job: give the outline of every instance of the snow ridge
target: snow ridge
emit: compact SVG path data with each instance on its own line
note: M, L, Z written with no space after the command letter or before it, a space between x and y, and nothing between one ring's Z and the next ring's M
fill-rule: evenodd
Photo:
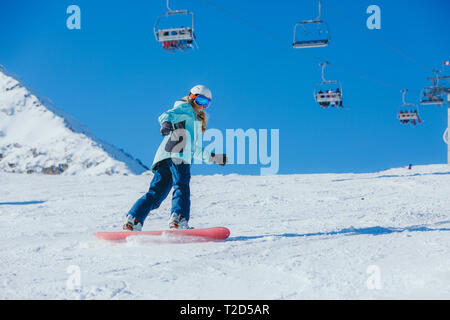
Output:
M25 85L19 77L7 71L4 67L0 64L0 171L6 172L74 175L79 174L87 175L140 174L149 169L142 162L124 151L98 138L86 127L73 117L57 107L51 100L40 95L31 88Z

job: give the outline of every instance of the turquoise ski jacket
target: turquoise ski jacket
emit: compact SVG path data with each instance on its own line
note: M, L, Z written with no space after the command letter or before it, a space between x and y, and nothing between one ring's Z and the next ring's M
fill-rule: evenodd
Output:
M174 129L171 134L164 137L155 155L151 168L153 172L157 163L167 158L180 159L187 163L191 164L193 157L201 161L208 162L211 155L211 152L197 145L198 135L201 129L201 122L196 119L196 114L189 102L183 100L179 100L174 103L173 108L161 114L158 120L160 124L166 121L172 122Z

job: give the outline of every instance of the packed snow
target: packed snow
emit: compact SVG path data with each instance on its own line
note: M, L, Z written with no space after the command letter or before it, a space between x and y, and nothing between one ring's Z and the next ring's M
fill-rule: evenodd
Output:
M25 85L19 77L12 74L0 65L0 171L31 174L36 173L41 174L88 175L139 174L148 170L142 163L123 151L99 139L78 121L57 107L47 98L41 96Z
M162 237L134 237L123 243L114 243L96 239L92 233L99 231L117 231L121 229L125 214L132 205L148 188L152 175L106 176L55 176L0 173L0 299L450 299L450 167L446 165L430 165L361 174L307 174L264 176L219 175L193 176L191 181L192 205L190 225L197 227L225 226L231 230L230 238L221 242L174 242ZM150 214L144 225L144 230L166 229L171 204L169 196L160 208Z

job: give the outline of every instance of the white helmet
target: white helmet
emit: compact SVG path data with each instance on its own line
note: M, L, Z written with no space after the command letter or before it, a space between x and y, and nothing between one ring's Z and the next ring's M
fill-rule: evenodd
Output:
M210 89L205 86L201 85L195 85L190 91L191 94L196 95L200 95L212 100L212 94L210 90Z

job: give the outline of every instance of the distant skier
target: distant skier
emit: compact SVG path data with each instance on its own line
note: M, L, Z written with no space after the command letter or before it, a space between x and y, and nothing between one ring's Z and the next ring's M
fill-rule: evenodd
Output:
M164 137L158 149L151 167L154 175L147 193L139 199L135 203L128 213L122 230L131 231L141 231L144 221L151 210L158 208L173 187L171 215L169 221L169 229L190 229L188 223L190 216L190 168L193 157L207 162L219 164L223 166L228 162L225 154L215 154L196 146L199 128L205 133L207 121L204 109L210 105L212 97L211 91L203 85L197 85L191 89L189 95L175 102L174 107L161 115L158 120L161 126L160 132Z

